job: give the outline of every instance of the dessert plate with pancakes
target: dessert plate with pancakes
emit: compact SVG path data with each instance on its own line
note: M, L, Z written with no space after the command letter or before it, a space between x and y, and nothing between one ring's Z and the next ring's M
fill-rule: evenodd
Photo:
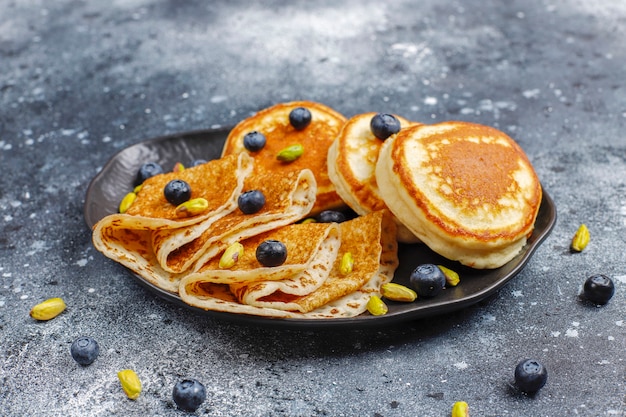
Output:
M481 143L463 141L461 134L456 145L419 140L421 154L428 156L424 165L441 171L434 182L421 185L418 191L427 197L422 218L454 216L457 222L456 234L442 228L424 236L425 223L412 217L405 219L402 212L416 203L401 193L416 183L415 178L400 175L401 169L392 165L387 155L395 152L399 161L406 149L416 149L419 137L437 137L437 131L458 128L457 122L423 129L418 123L406 127L406 132L388 138L381 147L376 167L382 173L378 184L392 214L423 242L417 243L397 243L397 265L392 282L408 285L409 274L421 263L433 263L453 269L461 275L461 283L455 287L447 288L435 298L406 303L387 301L389 313L375 317L366 312L355 316L310 319L299 316L281 318L250 314L245 312L208 310L185 302L178 293L166 290L129 269L130 275L159 297L209 316L238 322L283 327L322 328L345 326L352 328L385 325L451 312L472 305L495 293L522 270L538 247L550 233L556 221L556 208L552 199L541 187L536 178L530 178L524 168L527 162L516 147L493 131L478 132L474 135L487 138ZM210 161L243 151L230 149L229 143L239 146L241 135L235 135L231 129L212 129L165 136L140 142L122 150L112 157L90 183L85 197L84 216L88 227L92 228L105 217L118 213L120 202L133 186L137 171L144 162L157 161L166 171L181 162L184 166L197 159ZM481 163L488 165L503 164L502 160L489 158L491 146L503 146L517 165L501 166L511 180L505 188L514 182L517 188L508 194L508 198L490 207L472 207L472 193L477 191L468 184L451 184L442 169L479 169L473 166L447 166L438 162L455 157L455 152L471 152L478 150L485 155ZM339 132L346 119L337 113L305 102L297 102L288 109L303 104L313 109L312 131L316 117ZM498 250L494 262L500 266L478 265L481 236L492 233L501 239L491 239ZM314 210L329 208L343 209L341 202L336 199L332 183L323 175L315 179L322 184L321 191L327 196L325 205ZM528 215L523 208L528 204L538 206L533 228L526 228L523 221L516 221L514 226L506 220L516 216L521 219ZM295 134L293 141L311 147L312 138L302 131L293 132L286 124L279 135ZM484 217L497 220L488 223L489 227L467 220L464 214L481 209ZM465 201L456 212L448 209L445 203L455 198ZM241 127L241 132L263 129L263 123ZM442 253L440 246L453 246L453 253ZM266 148L267 153L277 154L282 146ZM280 106L276 109L285 117L290 112ZM260 162L264 167L277 162L269 160ZM493 182L500 177L496 176L482 179ZM341 235L349 236L351 232L345 229ZM330 145L334 139L322 138ZM437 223L432 221L428 226L434 228ZM322 166L325 162L320 159L317 163Z

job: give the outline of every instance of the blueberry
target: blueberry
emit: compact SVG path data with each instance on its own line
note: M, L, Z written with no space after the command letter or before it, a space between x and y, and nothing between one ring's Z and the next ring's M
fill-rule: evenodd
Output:
M72 343L70 350L71 355L76 362L84 366L89 365L95 361L99 354L99 346L97 342L93 338L89 337L80 337Z
M191 196L191 190L189 184L182 180L176 179L167 183L164 189L164 194L167 201L176 206L185 202L189 200Z
M326 210L321 212L316 216L316 220L321 223L329 223L333 222L338 223L345 222L346 218L345 214L341 212L332 210Z
M248 151L252 152L256 152L260 150L265 147L266 141L266 137L261 133L257 131L251 131L244 136L243 142L244 146Z
M526 393L535 393L544 386L547 380L547 370L540 362L530 359L526 359L517 364L515 371L515 384L520 390Z
M303 107L297 107L290 112L289 116L289 120L292 126L297 130L302 130L306 128L310 123L312 119L312 115L310 111Z
M184 411L193 412L206 400L206 390L203 384L194 379L184 379L184 380L177 382L173 389L172 397L177 406Z
M371 120L370 124L370 128L373 134L379 139L384 140L393 134L400 132L401 126L399 120L394 116L390 114L378 113Z
M193 160L190 164L190 167L193 167L201 165L207 163L207 160L203 159L195 159L197 160Z
M238 198L238 206L241 211L245 214L252 214L256 213L262 209L266 202L265 196L262 191L258 190L252 190L242 193Z
M259 245L256 250L256 259L263 265L269 267L281 266L285 261L287 257L287 248L283 243L277 240L266 240Z
M445 276L439 267L433 264L421 264L412 272L409 278L410 284L420 297L426 298L433 297L439 294L445 285L446 281Z
M586 280L583 287L583 297L596 304L606 304L612 297L614 295L615 289L613 281L605 275L598 274L588 277Z
M147 179L155 175L160 174L164 172L163 168L156 162L149 162L142 165L138 171L135 180L134 185L139 185L143 183Z

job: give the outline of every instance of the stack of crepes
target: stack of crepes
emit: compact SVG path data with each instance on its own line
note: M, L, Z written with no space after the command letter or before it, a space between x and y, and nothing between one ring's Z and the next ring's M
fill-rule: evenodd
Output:
M351 317L363 313L371 294L379 294L380 285L391 280L398 264L395 223L387 211L380 211L341 223L296 223L309 214L315 203L317 187L315 178L310 169L286 170L279 174L254 167L254 159L245 152L226 156L186 170L156 175L146 180L137 194L137 198L125 213L112 214L99 221L93 228L93 245L106 256L122 264L150 283L168 292L179 295L184 302L203 309L271 317L314 318ZM179 217L175 206L167 201L163 191L166 184L173 179L181 179L189 184L192 192L191 199L203 198L209 202L209 207L201 213L187 217ZM287 259L282 265L275 267L262 266L256 258L256 246L268 239L280 240L287 248ZM261 190L267 201L259 212L245 215L238 207L237 198L247 190ZM235 263L227 268L218 265L224 251L236 241L245 248ZM348 252L353 256L354 266L346 273L341 267L342 256Z

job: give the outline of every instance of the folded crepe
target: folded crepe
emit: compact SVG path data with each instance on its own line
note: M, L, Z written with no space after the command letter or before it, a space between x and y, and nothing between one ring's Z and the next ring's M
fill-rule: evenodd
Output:
M303 218L311 209L315 200L316 186L311 170L294 171L278 176L267 173L252 175L252 160L246 153L238 156L227 156L175 174L169 173L146 180L135 201L126 213L107 216L95 225L93 235L94 246L108 257L121 263L149 282L169 292L177 293L179 280L191 271L194 264L198 268L234 241L244 237L248 237ZM180 219L171 214L170 204L163 197L163 186L174 177L190 182L193 197L204 197L211 206L203 214L190 218ZM266 195L266 203L259 213L247 215L238 209L237 200L241 192L257 188Z
M398 264L396 234L396 226L388 212L379 211L339 224L341 244L329 263L329 250L321 250L314 253L323 261L310 260L310 265L320 265L320 271L310 267L306 269L291 268L290 275L278 280L274 274L268 279L269 268L259 268L247 271L247 280L236 279L237 271L223 271L210 273L207 268L204 276L190 275L180 281L179 295L186 303L203 309L280 318L302 318L309 319L344 317L353 317L364 312L371 294L380 294L380 285L391 280ZM353 270L345 275L340 272L341 260L346 252L351 252L354 259ZM221 275L217 281L215 275Z
M242 155L217 159L198 166L181 171L157 175L146 180L137 194L137 198L126 212L113 214L105 217L94 225L92 236L94 247L108 257L122 264L151 283L168 291L175 292L178 287L179 276L164 269L159 263L152 245L152 232L158 230L170 230L178 236L200 234L197 224L210 224L237 208L237 198L241 194L246 177L253 172L253 159L246 155ZM166 201L163 190L166 184L173 179L185 180L191 187L191 198L205 198L208 202L208 207L203 213L188 217L179 217L176 213L176 206Z
M243 191L258 190L264 194L266 201L260 211L253 214L246 214L237 208L216 221L207 221L199 227L193 235L193 240L169 230L160 230L155 232L153 242L159 242L157 257L161 265L168 271L178 273L189 269L198 270L207 262L232 244L241 240L297 221L305 217L312 210L316 196L316 183L313 173L308 169L287 171L279 174L260 169L246 178Z

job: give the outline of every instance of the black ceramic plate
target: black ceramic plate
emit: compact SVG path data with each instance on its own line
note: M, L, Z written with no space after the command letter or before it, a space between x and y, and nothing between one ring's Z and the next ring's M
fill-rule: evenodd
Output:
M474 270L443 258L421 244L411 245L400 245L399 252L400 265L393 281L406 285L411 272L418 264L427 263L442 264L458 272L462 280L458 286L446 289L434 299L420 299L411 303L400 303L388 302L389 312L384 316L361 315L357 317L319 320L299 319L278 319L227 313L207 311L187 305L177 296L159 289L138 276L132 274L139 282L158 295L168 300L210 316L241 322L289 327L325 327L344 326L355 327L383 325L455 311L478 302L495 293L522 270L534 252L552 230L556 220L556 206L545 190L533 233L520 254L504 266L491 270ZM167 136L141 142L124 149L111 158L89 185L86 196L84 214L87 225L91 227L104 216L117 212L119 203L125 194L132 189L133 180L140 165L148 161L158 161L166 171L179 162L187 165L194 160L219 158L228 130L206 130Z

